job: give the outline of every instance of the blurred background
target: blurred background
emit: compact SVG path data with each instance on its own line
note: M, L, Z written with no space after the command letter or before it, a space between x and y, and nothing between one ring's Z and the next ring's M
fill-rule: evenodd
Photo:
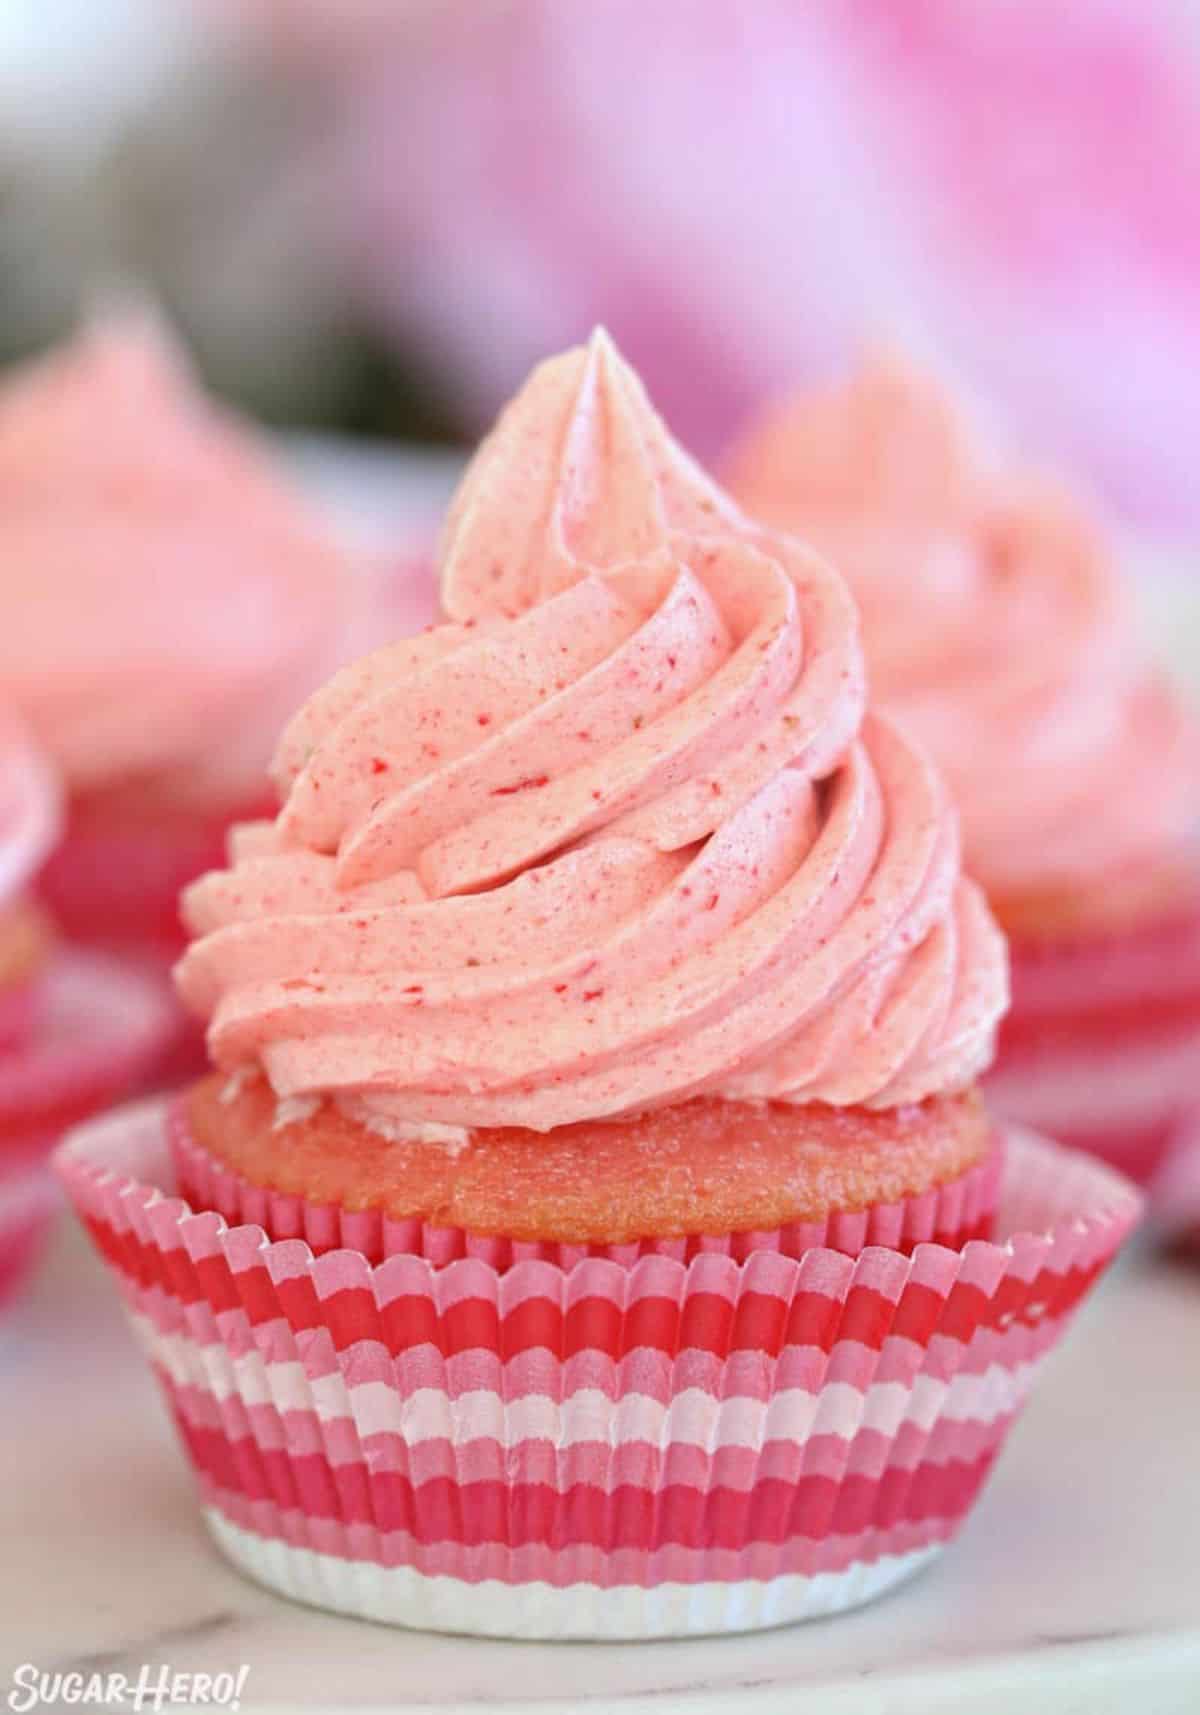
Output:
M852 0L827 8L776 0L16 0L0 3L0 363L63 333L88 299L130 279L147 284L185 334L210 385L268 421L423 443L469 441L537 358L606 322L686 442L712 456L762 395L845 366L865 339L894 338L978 395L1029 451L1067 466L1140 530L1171 539L1200 533L1200 8L1191 0Z

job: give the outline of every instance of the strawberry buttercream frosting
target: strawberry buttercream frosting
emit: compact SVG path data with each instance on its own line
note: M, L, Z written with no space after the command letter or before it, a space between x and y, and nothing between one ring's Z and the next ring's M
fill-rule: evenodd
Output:
M962 813L967 864L997 901L1102 883L1128 887L1142 869L1184 853L1200 822L1200 733L1142 648L1126 596L1102 535L1062 489L1005 467L937 385L889 356L871 361L844 387L803 395L770 415L746 436L727 465L728 486L749 513L774 528L793 530L831 558L849 581L859 604L873 693L936 757Z
M261 777L275 733L296 704L343 659L350 597L345 559L250 434L203 396L167 333L154 316L138 307L95 320L68 344L11 372L0 394L0 694L19 710L73 792L150 784L172 798L206 798Z
M262 1068L281 1099L334 1095L383 1123L539 1128L644 1111L694 1094L889 1107L968 1085L988 1061L1007 990L1004 949L977 888L960 877L957 820L931 764L886 721L866 718L855 613L841 579L806 549L755 530L674 443L606 336L539 367L476 455L448 516L439 560L446 623L343 669L291 722L274 759L280 814L234 833L229 868L196 882L184 898L193 944L176 971L183 996L209 1020L209 1047L220 1068Z

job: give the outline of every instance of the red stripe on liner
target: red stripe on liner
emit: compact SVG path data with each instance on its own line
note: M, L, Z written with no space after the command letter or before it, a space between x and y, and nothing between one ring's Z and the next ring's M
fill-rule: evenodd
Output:
M814 1540L907 1522L960 1516L972 1502L995 1457L991 1449L972 1462L923 1463L913 1472L885 1472L881 1479L803 1475L795 1482L763 1477L750 1491L667 1483L660 1487L623 1484L609 1490L580 1482L561 1491L544 1482L464 1481L442 1476L417 1485L399 1472L371 1473L361 1462L333 1468L323 1456L262 1449L247 1439L229 1440L221 1430L198 1427L176 1417L194 1465L220 1489L300 1510L309 1517L408 1533L423 1545L449 1541L465 1548L497 1543L513 1548L534 1544L557 1549L584 1544L606 1552L672 1547L735 1550L802 1537Z

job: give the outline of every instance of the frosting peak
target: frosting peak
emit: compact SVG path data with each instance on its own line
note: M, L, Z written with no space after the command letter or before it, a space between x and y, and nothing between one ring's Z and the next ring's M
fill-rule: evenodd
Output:
M746 527L732 503L670 436L634 371L622 360L608 335L598 328L587 345L540 364L478 450L449 509L441 545L441 592L446 614L457 620L515 614L573 583L584 574L634 563L644 566L667 553L672 531L730 534Z
M1002 948L977 892L959 878L956 822L934 771L886 723L863 721L862 677L853 609L837 574L794 544L757 533L676 447L609 341L541 367L477 455L447 524L442 572L453 621L343 669L292 721L275 759L281 814L238 835L230 867L188 890L184 913L196 938L177 975L185 998L211 1018L209 1046L221 1067L260 1062L280 1097L324 1093L404 1124L553 1126L656 1107L696 1093L891 1106L968 1083L986 1060L1006 991Z

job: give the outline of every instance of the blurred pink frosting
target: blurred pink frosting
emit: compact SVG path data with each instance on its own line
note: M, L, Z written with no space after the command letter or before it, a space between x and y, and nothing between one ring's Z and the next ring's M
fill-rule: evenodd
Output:
M60 830L61 814L60 793L51 771L19 723L6 713L0 713L0 912L14 903L23 893L52 848Z
M356 605L350 563L250 433L203 397L162 327L141 311L95 322L68 344L6 376L0 398L0 693L19 709L73 791L151 783L171 799L219 797L260 782L277 728L295 703L345 657Z
M863 719L861 666L853 610L841 579L795 544L756 532L668 436L636 377L603 335L538 368L475 457L448 515L439 567L449 623L343 670L293 720L275 757L282 812L235 835L230 868L201 879L184 897L193 944L176 972L183 996L210 1020L209 1049L222 1068L261 1064L280 1097L336 1093L389 1122L536 1127L639 1111L694 1094L891 1106L967 1085L988 1062L1007 987L1003 946L977 889L960 878L956 820L933 768L885 722Z
M715 453L742 414L779 386L812 380L848 359L864 335L895 334L997 404L1025 443L1079 470L1131 515L1164 528L1200 529L1194 450L1200 442L1200 226L1200 32L1193 9L1167 0L1032 0L1008 6L964 5L961 0L852 0L833 8L784 0L611 0L591 6L541 0L482 5L466 0L398 6L377 0L219 0L261 31L277 63L305 79L348 256L367 297L398 338L451 376L468 419L482 423L533 361L601 319L613 328L677 429L703 454Z
M1200 824L1200 733L1149 661L1103 538L1067 494L988 458L938 384L887 357L870 361L844 386L799 395L764 415L735 448L725 468L730 489L750 514L774 528L792 530L830 557L848 579L860 605L871 684L883 703L928 746L941 766L962 813L968 866L996 899L1112 881L1184 852Z

